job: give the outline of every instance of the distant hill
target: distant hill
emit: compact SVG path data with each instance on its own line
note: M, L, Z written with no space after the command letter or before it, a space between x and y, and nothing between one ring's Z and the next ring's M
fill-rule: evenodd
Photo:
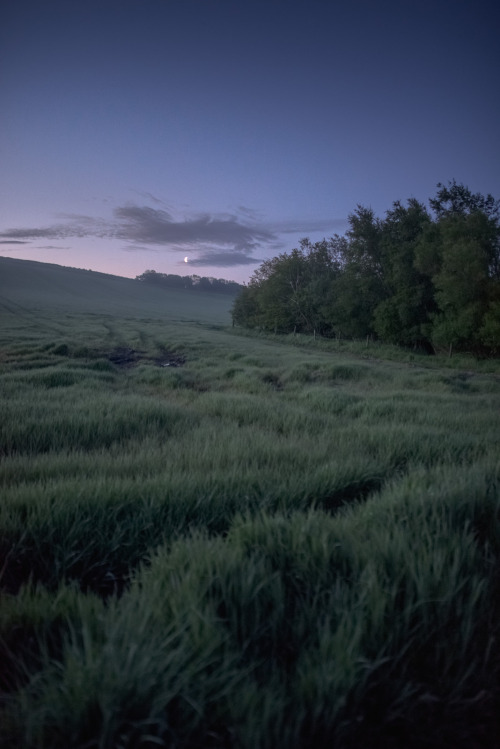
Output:
M146 283L157 285L166 288L172 288L189 289L196 292L205 291L226 294L236 296L244 287L236 282L223 279L218 279L211 277L201 277L197 275L183 276L172 274L159 273L153 270L146 270L144 273L136 277L136 280Z
M0 256L0 324L7 324L9 314L51 313L68 314L85 312L93 314L112 315L143 318L152 317L215 324L231 324L230 310L236 292L198 291L194 295L190 289L165 287L118 276L52 264Z

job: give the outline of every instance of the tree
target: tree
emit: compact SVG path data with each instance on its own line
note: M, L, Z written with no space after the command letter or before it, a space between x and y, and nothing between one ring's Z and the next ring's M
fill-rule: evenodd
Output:
M300 250L306 262L307 270L306 282L302 289L299 301L301 308L303 320L302 331L327 335L332 334L333 330L326 311L325 302L335 280L339 274L342 260L339 254L338 239L334 237L329 240L325 239L313 244L307 238L300 241Z
M483 318L481 327L479 331L479 339L482 344L495 355L500 355L500 298L491 302ZM497 289L497 296L500 297L500 289Z
M497 221L500 217L500 201L494 199L491 194L484 196L479 193L473 194L470 189L462 184L457 184L454 179L445 186L441 183L437 184L438 191L435 198L429 200L430 205L439 220L444 217L455 216L465 216L470 214L479 212L484 214L487 218Z
M238 296L235 298L231 312L232 316L233 325L241 325L250 328L258 326L259 315L258 296L258 286L251 284L242 288Z
M331 278L338 266L329 242L325 240L313 244L309 240L305 239L300 242L300 249L295 248L289 253L283 253L274 258L264 261L251 278L248 286L236 301L233 310L233 318L234 322L281 333L296 331L301 332L321 332L325 328L322 309L323 300Z
M446 343L449 347L470 348L475 349L478 338L478 332L488 307L489 287L488 265L489 265L487 237L481 231L481 223L483 230L487 228L484 214L472 214L468 216L451 216L442 220L441 225L442 248L441 265L439 272L434 277L436 292L435 297L440 311L435 320L433 336L437 343Z
M361 337L374 333L373 314L376 307L386 296L383 273L381 240L382 236L380 221L376 218L372 209L358 205L353 213L348 218L350 227L346 234L346 240L343 246L342 271L335 284L335 298L330 305L331 321L344 336Z
M493 336L495 313L490 308L497 298L500 275L500 251L499 202L494 200L491 195L472 194L468 188L453 181L447 188L439 183L437 196L429 201L437 217L432 230L425 233L418 249L418 264L422 272L427 272L432 281L437 309L432 324L432 337L436 345L446 345L451 353L454 348L478 351Z
M413 198L407 201L406 207L399 200L394 203L392 209L387 211L385 220L381 224L381 262L384 284L387 296L377 306L374 312L374 325L377 335L384 340L401 345L411 345L429 348L429 328L430 314L434 311L433 291L430 279L419 271L415 263L417 246L425 230L432 221L424 205Z
M235 302L232 319L238 323L277 332L297 331L359 338L373 334L388 342L422 347L432 351L434 346L446 346L450 352L455 348L481 353L500 350L500 203L489 195L473 194L468 188L453 181L446 187L439 183L436 197L429 201L434 215L413 197L404 204L397 200L381 221L371 209L358 205L349 218L349 228L345 235L314 243L302 239L299 248L266 261L256 270L249 284Z

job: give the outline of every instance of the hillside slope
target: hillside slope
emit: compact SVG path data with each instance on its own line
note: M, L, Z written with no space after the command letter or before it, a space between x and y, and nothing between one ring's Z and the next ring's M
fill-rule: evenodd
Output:
M90 271L37 262L4 257L0 257L0 316L5 319L9 314L26 315L57 311L66 313L76 312L139 317L151 317L222 325L230 323L230 311L233 298L227 294L172 289L166 290L131 279Z

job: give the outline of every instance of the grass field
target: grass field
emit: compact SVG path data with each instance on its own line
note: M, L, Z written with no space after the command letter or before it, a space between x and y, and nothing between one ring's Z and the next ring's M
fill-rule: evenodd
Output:
M230 326L230 298L163 290L111 276L0 258L0 663L0 744L13 748L210 747L294 749L301 747L494 747L500 745L500 458L500 363L467 359L439 360L377 345L251 335Z

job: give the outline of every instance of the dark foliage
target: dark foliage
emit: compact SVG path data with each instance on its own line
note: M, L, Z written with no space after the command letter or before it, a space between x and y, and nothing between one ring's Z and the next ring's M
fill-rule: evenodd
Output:
M237 293L241 290L242 286L236 282L223 279L217 279L210 277L201 277L196 275L186 276L180 276L173 274L169 274L159 273L153 270L146 270L144 273L136 277L136 280L147 283L166 288L185 289L197 291L205 291L223 293L233 295Z
M430 211L413 197L404 204L397 200L383 219L377 218L371 209L358 205L349 218L349 228L344 237L338 235L313 244L307 239L302 240L299 247L263 263L237 297L232 310L234 324L279 333L296 332L348 338L374 337L387 342L432 352L438 350L471 352L478 356L498 355L500 351L500 202L489 195L474 194L466 187L453 181L446 187L439 183L436 197L429 200Z

